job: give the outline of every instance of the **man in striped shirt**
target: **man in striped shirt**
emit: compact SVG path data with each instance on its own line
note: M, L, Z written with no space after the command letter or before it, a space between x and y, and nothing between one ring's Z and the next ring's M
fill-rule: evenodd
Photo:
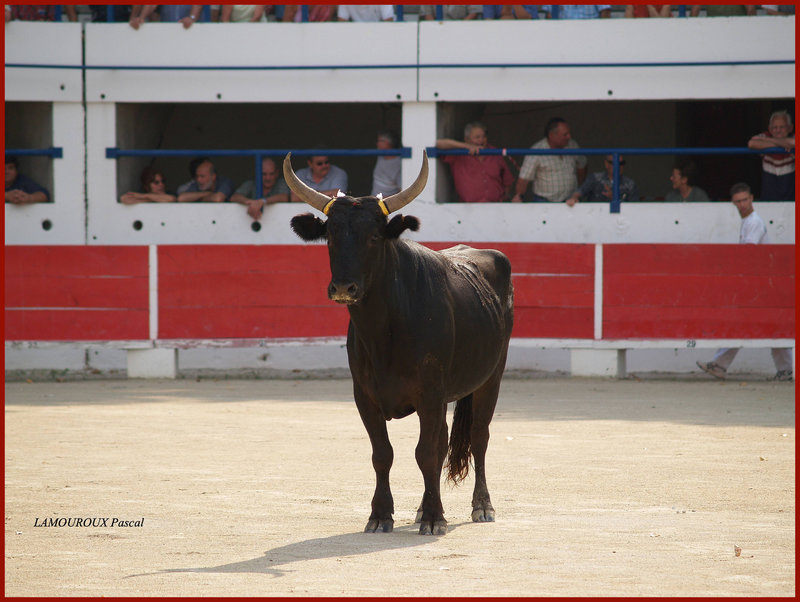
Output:
M795 158L793 154L763 154L762 159L762 181L760 201L795 201ZM748 143L748 148L758 150L780 147L790 151L795 148L795 142L791 117L787 111L781 110L773 113L770 118L768 131L753 136Z

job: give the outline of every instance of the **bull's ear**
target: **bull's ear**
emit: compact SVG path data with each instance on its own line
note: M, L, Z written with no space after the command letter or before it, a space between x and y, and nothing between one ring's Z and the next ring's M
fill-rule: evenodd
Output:
M292 218L290 224L293 231L302 239L306 241L312 241L317 240L326 236L326 222L309 213L305 213Z
M385 229L385 238L397 238L407 229L414 231L418 230L420 224L419 219L413 216L409 216L397 215L388 222Z

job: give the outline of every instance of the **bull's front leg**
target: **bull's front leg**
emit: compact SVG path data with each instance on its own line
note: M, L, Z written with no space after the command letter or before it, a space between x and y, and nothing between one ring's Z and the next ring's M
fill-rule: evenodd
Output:
M376 405L372 402L356 387L355 397L357 406L364 425L368 433L372 448L372 462L376 477L376 486L371 505L372 509L371 514L365 528L365 532L391 532L393 528L393 499L389 482L389 475L393 460L393 450L388 437L386 422Z
M440 481L442 466L444 459L442 452L441 438L443 432L446 449L446 431L445 418L447 406L443 403L439 402L417 410L420 424L420 435L415 454L418 465L422 473L425 487L422 501L419 533L423 535L443 535L447 533L447 522L444 517L440 494Z

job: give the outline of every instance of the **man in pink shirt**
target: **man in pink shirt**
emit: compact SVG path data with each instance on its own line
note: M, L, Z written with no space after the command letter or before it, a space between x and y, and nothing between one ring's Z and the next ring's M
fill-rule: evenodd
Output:
M465 127L464 142L446 138L437 140L436 147L440 149L468 149L469 155L447 155L442 157L443 161L450 166L459 200L463 202L501 202L510 199L511 188L515 180L504 157L497 155L480 155L481 149L492 148L488 143L486 126L479 122L470 122Z

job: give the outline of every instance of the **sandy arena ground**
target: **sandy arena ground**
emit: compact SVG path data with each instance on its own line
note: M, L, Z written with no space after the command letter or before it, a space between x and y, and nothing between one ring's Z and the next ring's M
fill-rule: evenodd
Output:
M423 483L413 456L419 424L414 416L388 424L395 451L392 485L396 510L393 534L363 534L374 484L368 441L345 380L102 381L57 383L5 383L5 595L10 596L724 596L793 596L795 592L795 458L794 383L543 378L505 381L493 424L486 471L498 522L489 525L469 522L472 478L457 488L443 486L443 501L451 532L442 537L420 536L413 522ZM107 519L107 526L38 526L61 518ZM144 522L139 526L112 525L113 519Z

